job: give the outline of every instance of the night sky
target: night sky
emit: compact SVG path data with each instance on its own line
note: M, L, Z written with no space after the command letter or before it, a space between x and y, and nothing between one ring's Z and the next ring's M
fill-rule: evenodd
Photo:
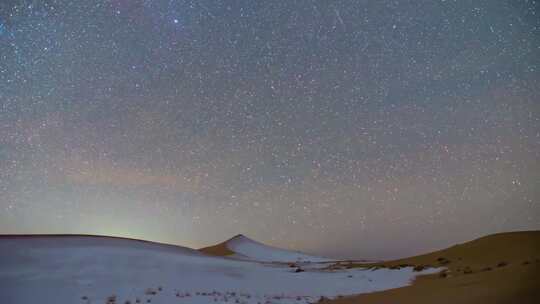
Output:
M221 241L239 233L268 244L336 257L389 258L422 252L496 232L540 228L540 2L495 0L453 1L290 1L52 0L28 1L0 0L0 233L78 233L122 236L199 247Z

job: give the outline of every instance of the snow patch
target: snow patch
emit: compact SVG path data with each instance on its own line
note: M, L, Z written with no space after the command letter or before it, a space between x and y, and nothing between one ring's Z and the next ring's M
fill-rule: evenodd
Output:
M291 251L269 246L250 239L242 235L238 235L225 243L228 248L237 254L230 257L241 259L248 259L265 262L327 262L332 260L330 259L307 255L300 252Z
M294 269L283 263L261 263L200 255L187 248L173 248L157 244L146 243L142 244L135 241L109 239L105 242L96 239L68 237L52 239L37 239L27 238L13 239L0 237L0 297L4 303L32 304L36 303L81 304L99 303L122 304L148 303L157 304L180 303L299 303L314 303L322 296L333 298L339 295L349 295L400 287L409 284L415 275L438 272L437 268L415 273L411 267L396 270L386 269L354 269L327 271L314 267L305 267L303 272L296 273ZM253 248L240 241L240 249ZM107 301L113 297L115 301Z

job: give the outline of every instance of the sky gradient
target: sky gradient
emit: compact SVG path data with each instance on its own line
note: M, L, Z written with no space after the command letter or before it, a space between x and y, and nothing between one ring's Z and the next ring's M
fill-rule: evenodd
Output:
M402 256L442 247L490 233L513 230L540 229L540 6L538 1L184 1L163 0L27 1L0 1L0 233L79 233L124 236L197 247L216 243L239 233L268 244L336 257L385 258Z

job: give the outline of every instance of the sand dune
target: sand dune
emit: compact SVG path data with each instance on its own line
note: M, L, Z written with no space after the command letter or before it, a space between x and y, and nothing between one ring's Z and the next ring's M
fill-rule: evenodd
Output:
M234 238L231 245L233 249L245 254L250 259L235 259L211 256L188 248L117 238L86 236L0 236L0 303L32 304L36 303L77 304L122 304L145 303L161 304L180 303L241 303L245 304L266 303L314 303L322 297L335 298L340 295L349 295L407 286L419 274L410 267L397 270L381 269L374 271L361 268L344 270L326 270L320 269L329 264L306 263L302 268L284 263L266 262L280 258L287 260L308 257L300 253L280 250L240 237ZM434 273L440 269L432 268L423 273Z
M264 262L281 262L285 263L290 262L325 262L332 261L332 259L307 255L300 252L287 250L266 245L262 243L253 240L245 236L240 234L222 243L212 246L199 249L202 252L210 255L219 256L224 256L239 259L243 259Z
M374 264L351 264L350 267L384 267L397 268L401 265L411 265L420 267L426 265L443 266L448 269L440 274L421 276L416 279L413 285L396 289L343 298L331 301L323 301L323 303L333 303L337 304L358 303L366 304L375 303L383 304L388 303L525 303L540 303L540 231L525 231L496 234L484 237L445 249L422 255L398 260Z
M235 254L235 252L229 249L227 245L227 241L223 242L215 245L202 248L199 249L199 251L209 255L216 256L226 257L227 256L231 256Z
M198 250L177 246L120 238L89 236L0 236L0 298L2 303L79 303L83 304L96 303L121 304L146 303L291 303L406 303L538 303L540 296L540 231L495 234L427 254L393 261L374 263L359 263L351 261L332 261L265 245L240 235L218 245Z

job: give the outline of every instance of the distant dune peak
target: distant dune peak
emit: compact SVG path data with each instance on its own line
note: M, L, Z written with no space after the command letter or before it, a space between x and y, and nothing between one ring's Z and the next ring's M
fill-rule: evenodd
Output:
M238 234L234 236L227 241L238 240L244 240L256 242L243 234Z
M224 243L228 245L228 246L235 243L240 243L247 244L247 243L251 244L255 244L269 247L271 247L263 243L250 238L243 234L238 234L233 237L224 242Z
M252 239L242 234L238 234L224 242L216 245L203 248L200 251L207 254L219 256L226 256L238 259L243 259L267 262L320 262L329 261L330 259L308 255L301 252L293 251L270 246Z

